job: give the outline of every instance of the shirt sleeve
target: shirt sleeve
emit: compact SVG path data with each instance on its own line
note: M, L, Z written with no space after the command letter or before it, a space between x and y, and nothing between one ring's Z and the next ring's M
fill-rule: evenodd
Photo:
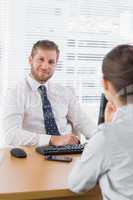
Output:
M69 102L68 113L67 117L70 122L71 122L72 126L72 127L74 131L77 135L83 134L87 139L93 136L94 133L93 130L96 126L94 122L91 119L81 108L81 106L77 98L73 89L71 88L70 87L69 94L69 99L70 97Z
M110 163L109 158L108 151L105 138L104 138L103 134L98 132L89 140L83 153L80 159L75 164L71 172L69 177L68 184L69 187L72 191L77 193L87 191L95 186L100 176L107 172L108 171L110 167Z
M51 136L44 134L40 134L23 129L23 121L24 117L25 101L25 96L24 91L21 90L21 93L19 89L16 87L12 89L10 89L3 95L2 100L2 125L1 123L2 129L2 138L5 144L12 145L42 145L49 144L50 138Z

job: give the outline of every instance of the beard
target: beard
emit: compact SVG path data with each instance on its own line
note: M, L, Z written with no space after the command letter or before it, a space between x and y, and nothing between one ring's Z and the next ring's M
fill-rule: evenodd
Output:
M40 73L32 68L31 69L31 74L35 80L41 83L45 83L46 82L53 76L54 72L52 73L41 73L40 71Z

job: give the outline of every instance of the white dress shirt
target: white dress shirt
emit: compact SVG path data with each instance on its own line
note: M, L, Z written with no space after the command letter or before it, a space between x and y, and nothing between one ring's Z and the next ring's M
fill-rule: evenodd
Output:
M133 104L129 104L128 106L124 106L118 109L114 116L112 123L105 124L101 125L94 131L95 133L93 137L89 140L83 153L80 160L78 160L73 169L70 175L68 183L71 190L75 192L83 192L88 190L95 186L98 180L99 180L101 190L103 196L103 200L133 200Z
M28 75L25 79L20 82L13 88L8 90L8 91L4 96L2 103L2 127L3 131L2 132L4 139L5 143L11 145L43 145L48 144L51 136L46 134L44 123L41 97L39 93L38 88L40 84ZM92 128L93 124L82 111L79 104L77 99L75 96L73 89L66 87L61 86L58 84L48 82L46 85L47 89L47 94L50 101L57 125L61 135L73 132L78 135L82 132L86 137L90 137L89 133L91 133Z

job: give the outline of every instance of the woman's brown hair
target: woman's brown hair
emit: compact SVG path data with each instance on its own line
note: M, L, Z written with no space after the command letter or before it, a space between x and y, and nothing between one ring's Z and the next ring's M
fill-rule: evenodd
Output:
M133 46L131 45L119 45L113 49L107 54L103 60L102 69L103 74L103 78L110 81L114 87L117 92L120 92L122 89L122 92L120 96L125 97L128 95L129 95L133 94ZM127 91L127 88L129 87L131 91Z

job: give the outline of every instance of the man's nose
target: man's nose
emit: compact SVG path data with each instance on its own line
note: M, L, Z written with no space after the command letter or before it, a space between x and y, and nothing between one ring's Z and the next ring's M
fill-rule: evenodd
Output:
M49 66L48 62L44 62L42 66L44 68L42 69L47 69Z

